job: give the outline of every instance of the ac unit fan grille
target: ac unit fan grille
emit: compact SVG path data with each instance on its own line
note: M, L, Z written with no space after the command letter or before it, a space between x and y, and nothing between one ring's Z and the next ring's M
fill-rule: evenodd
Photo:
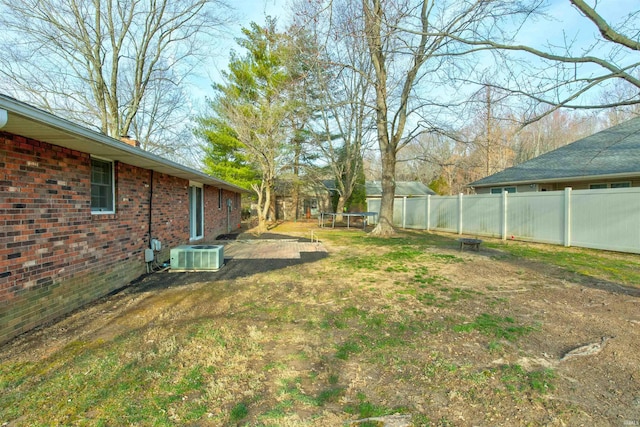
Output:
M184 245L171 249L171 269L177 271L192 271L209 270L216 271L224 265L224 255L223 246L219 245Z

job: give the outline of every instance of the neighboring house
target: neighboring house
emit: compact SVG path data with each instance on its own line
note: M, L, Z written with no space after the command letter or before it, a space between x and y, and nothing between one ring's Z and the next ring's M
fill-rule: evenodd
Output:
M418 181L396 181L395 198L412 197L424 197L430 195L435 195L436 193L424 184ZM382 186L380 181L367 181L365 184L367 199L382 198Z
M397 181L396 184L395 198L412 197L425 197L429 195L435 195L436 193L424 184L418 181ZM366 181L365 185L366 205L357 207L356 209L361 211L366 210L370 200L377 200L382 198L382 187L380 181ZM328 180L323 183L330 193L337 191L333 180Z
M488 193L546 191L562 190L567 187L575 189L589 189L635 187L640 187L640 118L635 118L539 156L528 161L469 184L478 194Z
M317 218L319 213L330 208L330 202L326 188L320 183L301 183L296 194L293 182L289 180L278 180L274 189L276 212L276 220L282 220L291 221L303 219Z
M80 126L6 96L0 94L0 343L47 321L58 317L126 285L147 272L145 250L151 247L151 239L160 240L162 247L155 255L159 262L168 260L170 248L191 242L211 242L218 236L238 227L241 220L241 194L243 189Z

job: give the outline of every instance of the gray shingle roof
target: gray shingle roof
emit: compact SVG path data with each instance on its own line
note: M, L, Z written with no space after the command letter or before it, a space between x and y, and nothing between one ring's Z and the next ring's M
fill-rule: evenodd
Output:
M599 132L552 151L548 152L528 161L468 184L472 187L482 187L508 184L559 181L570 179L582 179L586 177L595 177L618 176L626 174L633 175L640 175L640 116Z
M396 197L411 196L419 196L434 195L435 193L424 184L418 181L397 181L395 195ZM366 187L366 193L367 197L380 197L382 193L381 181L367 181L365 185Z

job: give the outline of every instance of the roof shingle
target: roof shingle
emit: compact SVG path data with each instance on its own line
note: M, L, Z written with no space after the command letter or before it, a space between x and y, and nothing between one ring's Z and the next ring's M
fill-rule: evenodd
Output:
M548 152L528 161L471 183L469 186L476 187L557 180L578 179L593 176L601 177L609 175L616 176L623 174L640 174L640 116L599 132L552 151Z

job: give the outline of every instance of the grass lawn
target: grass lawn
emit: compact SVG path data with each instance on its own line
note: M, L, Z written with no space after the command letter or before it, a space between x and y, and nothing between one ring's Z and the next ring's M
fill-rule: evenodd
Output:
M396 415L412 426L615 425L640 420L639 327L637 285L640 281L640 256L512 242L485 241L480 252L457 252L456 236L406 231L388 239L369 237L360 230L315 229L314 233L329 250L326 258L229 280L199 281L160 289L130 288L0 348L0 426L76 425L99 426L131 425L148 426L200 425L221 426L380 426L385 416ZM559 361L566 351L604 336L616 336L600 353L573 361ZM309 236L301 224L282 224L276 232Z

